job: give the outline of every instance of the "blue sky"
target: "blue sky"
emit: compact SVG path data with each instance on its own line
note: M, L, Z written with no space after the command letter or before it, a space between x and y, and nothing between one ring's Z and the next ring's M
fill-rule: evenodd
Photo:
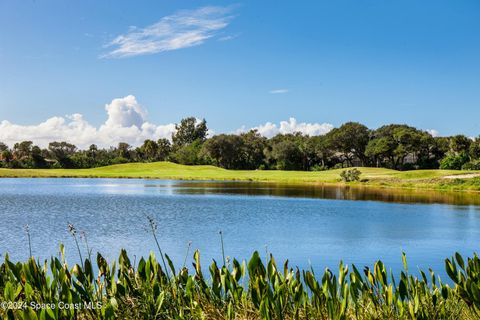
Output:
M462 133L472 136L480 135L480 2L476 0L443 1L413 0L265 1L32 1L7 1L0 1L0 121L9 120L9 126L0 126L5 141L6 130L23 130L25 125L33 126L53 117L63 117L68 126L66 115L81 114L88 125L97 129L112 118L105 108L112 100L132 95L145 113L144 120L157 125L173 123L186 116L205 117L214 132L231 132L241 127L250 128L270 122L276 124L294 117L300 123L339 125L350 120L361 122L372 128L389 123L406 123L425 129L435 129L443 135ZM197 21L185 30L182 21ZM55 137L46 133L44 138Z

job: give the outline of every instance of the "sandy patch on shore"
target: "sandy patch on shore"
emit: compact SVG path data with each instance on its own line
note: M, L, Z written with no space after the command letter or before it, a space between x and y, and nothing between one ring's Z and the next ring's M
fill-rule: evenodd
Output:
M443 179L468 179L478 177L480 177L480 173L473 173L471 174L464 174L454 175L444 176Z

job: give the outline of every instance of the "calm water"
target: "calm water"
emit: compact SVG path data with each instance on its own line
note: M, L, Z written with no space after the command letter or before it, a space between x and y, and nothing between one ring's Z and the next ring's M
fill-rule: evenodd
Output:
M379 258L396 271L401 265L401 251L406 251L411 269L416 266L442 271L444 258L458 251L467 254L478 251L480 236L480 200L477 194L395 192L387 190L371 190L313 186L305 187L252 183L187 182L154 180L81 179L0 179L0 253L8 252L15 259L25 259L28 255L28 246L23 226L30 225L34 256L45 257L56 254L59 242L65 243L69 262L77 260L74 243L67 231L67 222L73 222L77 229L85 231L93 251L99 251L109 258L115 258L122 247L132 254L145 255L155 248L153 238L147 231L147 215L156 218L162 247L178 265L183 263L188 241L192 241L192 248L200 249L204 262L213 258L221 260L219 230L223 230L227 255L242 259L249 257L254 250L259 250L264 256L267 249L275 255L278 261L287 258L295 265L305 268L311 264L318 271L327 266L336 268L340 259L362 266L369 265Z

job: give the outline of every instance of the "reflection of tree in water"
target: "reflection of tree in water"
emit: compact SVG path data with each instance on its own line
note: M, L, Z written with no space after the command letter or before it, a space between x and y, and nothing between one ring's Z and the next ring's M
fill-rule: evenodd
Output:
M207 194L218 195L222 194L241 195L263 196L296 197L349 200L361 200L406 203L437 203L459 205L480 205L480 196L476 193L421 190L396 189L349 186L337 186L306 184L306 185L250 182L249 182L182 182L174 185L174 192L178 194Z

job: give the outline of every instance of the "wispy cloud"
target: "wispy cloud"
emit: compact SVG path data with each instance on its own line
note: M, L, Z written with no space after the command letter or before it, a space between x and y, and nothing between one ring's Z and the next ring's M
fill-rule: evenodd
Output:
M235 39L239 37L240 35L240 33L236 33L238 34L233 34L222 36L218 38L218 41L227 41Z
M272 94L281 94L288 93L289 91L289 89L272 89L274 90L270 90L269 93Z
M144 28L131 27L127 33L118 36L105 46L111 50L107 53L102 55L101 58L122 58L142 55L153 54L161 52L182 49L203 44L206 40L215 36L219 30L226 28L233 17L231 14L232 7L207 6L194 10L183 10L162 18L156 23Z

